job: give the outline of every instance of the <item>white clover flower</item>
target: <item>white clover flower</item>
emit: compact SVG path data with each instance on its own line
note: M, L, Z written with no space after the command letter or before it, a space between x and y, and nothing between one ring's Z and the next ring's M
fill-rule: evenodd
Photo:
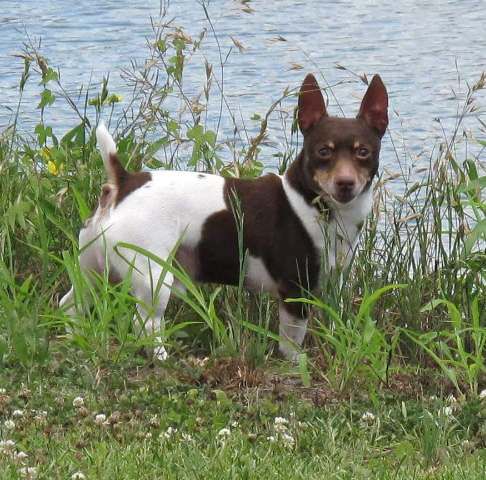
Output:
M97 425L101 425L105 423L106 421L106 415L102 413L95 415L95 422Z
M282 417L276 417L274 420L274 428L276 432L281 433L286 432L287 430L287 428L288 420Z
M72 480L85 480L86 478L84 474L82 472L78 471L78 472L73 473L71 477Z
M235 422L234 420L231 424L231 427L236 428L240 427L239 426L239 422L235 420Z
M23 417L24 413L24 411L19 409L17 409L12 412L12 416L15 418L18 418Z
M13 450L15 447L15 442L12 440L4 440L0 441L0 454L11 454Z
M6 393L6 389L4 388L0 388L0 395L5 395Z
M4 440L0 441L0 449L11 449L15 447L15 441L8 439L9 440Z
M374 414L371 412L367 411L366 413L365 411L361 417L361 421L369 424L374 422L376 418Z
M484 389L480 392L479 397L481 399L486 399L486 389Z
M35 467L22 467L19 471L22 477L29 479L35 479L37 475L37 468Z
M20 461L18 462L23 462L24 460L28 458L28 454L22 451L18 451L20 452L16 452L14 456L15 460Z
M15 423L14 421L9 419L4 422L4 426L6 430L11 430L15 429Z
M193 440L193 438L190 434L184 433L182 433L182 439L187 442L189 442Z
M146 440L147 439L151 439L152 438L152 434L151 432L147 432L145 435Z
M222 428L218 433L218 437L226 437L230 436L231 432L230 429L226 428Z
M274 436L268 436L267 439L267 441L271 442L269 443L274 443L276 441L276 437Z
M159 437L163 437L162 436L166 439L170 439L176 432L177 434L177 429L170 426L169 426L166 431L160 434Z
M295 443L295 440L290 434L286 433L282 433L281 436L282 441L285 446L289 447L293 447Z
M443 407L440 411L439 409L439 416L442 416L449 417L452 415L453 411L453 407L449 406L445 406L447 407Z
M79 397L74 398L73 402L72 403L74 408L79 408L84 406L84 400L83 398L78 396Z

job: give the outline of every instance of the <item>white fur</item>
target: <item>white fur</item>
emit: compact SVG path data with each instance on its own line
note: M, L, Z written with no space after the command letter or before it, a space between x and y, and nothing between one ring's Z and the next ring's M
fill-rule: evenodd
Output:
M97 143L104 162L105 168L107 172L110 182L114 182L114 178L111 166L109 160L109 155L117 153L116 145L112 137L108 131L103 121L101 121L96 131Z
M259 258L249 255L246 276L246 283L247 287L255 291L264 291L274 295L278 295L278 285L269 273L262 260Z
M283 189L294 212L299 218L318 251L322 251L325 244L325 238L323 234L323 227L318 210L307 203L300 193L297 192L289 183L286 176L281 177Z
M297 361L299 352L298 349L302 344L305 336L308 321L294 316L284 307L282 301L279 304L279 335L281 339L279 343L279 350L285 358L293 361Z

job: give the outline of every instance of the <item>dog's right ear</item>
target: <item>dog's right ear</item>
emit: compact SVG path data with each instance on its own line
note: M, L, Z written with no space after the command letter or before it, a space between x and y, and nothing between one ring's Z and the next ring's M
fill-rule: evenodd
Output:
M305 134L309 129L319 121L322 117L327 115L325 104L322 94L316 79L313 74L308 74L304 80L300 90L298 104L298 121L301 132Z

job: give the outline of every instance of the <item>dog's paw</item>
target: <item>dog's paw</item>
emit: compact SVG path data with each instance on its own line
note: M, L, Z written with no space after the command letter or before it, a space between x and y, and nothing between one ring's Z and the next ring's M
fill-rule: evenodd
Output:
M157 346L154 347L153 352L153 356L154 360L157 360L163 362L167 360L168 356L168 355L167 351L162 343L162 339L160 337L156 337L156 342Z
M167 360L168 356L168 354L164 346L160 346L155 348L153 353L154 359L158 360L159 361L163 361Z
M279 351L282 357L287 360L297 364L299 360L299 358L300 352L292 345L287 342L280 341L279 346Z

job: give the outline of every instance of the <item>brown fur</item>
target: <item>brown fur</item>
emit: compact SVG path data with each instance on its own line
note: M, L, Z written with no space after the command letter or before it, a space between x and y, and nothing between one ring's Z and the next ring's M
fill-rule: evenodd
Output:
M121 164L116 154L110 154L109 158L111 170L112 171L117 192L116 193L115 206L119 205L128 195L148 182L152 179L150 172L127 172Z
M234 197L238 199L243 216L243 254L246 250L253 256L262 260L266 268L278 286L279 293L283 298L300 296L302 287L311 289L316 286L319 268L319 258L316 249L301 222L292 209L283 190L281 179L277 175L269 174L254 180L230 179L225 180L224 196L228 209L215 213L205 221L197 252L200 269L197 280L205 282L213 282L234 285L238 284L240 268L240 255L238 241L238 224L234 212L238 211Z

